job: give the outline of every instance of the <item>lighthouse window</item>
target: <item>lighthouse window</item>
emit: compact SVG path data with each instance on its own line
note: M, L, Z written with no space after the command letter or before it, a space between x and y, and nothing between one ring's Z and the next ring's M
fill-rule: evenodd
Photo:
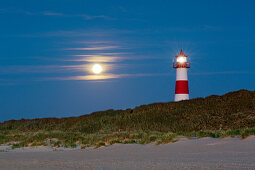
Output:
M186 57L177 57L177 62L183 63L188 61L187 60Z

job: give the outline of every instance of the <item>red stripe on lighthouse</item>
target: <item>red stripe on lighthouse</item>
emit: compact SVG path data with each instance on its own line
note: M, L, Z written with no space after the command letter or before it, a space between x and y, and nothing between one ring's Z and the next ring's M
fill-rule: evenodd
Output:
M175 94L189 94L188 84L188 80L178 80L176 81Z

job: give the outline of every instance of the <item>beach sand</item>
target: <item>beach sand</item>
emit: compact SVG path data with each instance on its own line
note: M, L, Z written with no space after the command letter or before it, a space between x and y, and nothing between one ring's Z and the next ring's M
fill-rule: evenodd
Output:
M11 150L7 152L0 152L0 169L81 169L152 169L231 169L255 169L255 135L243 140L239 138L230 138L230 137L222 139L206 138L186 140L184 139L175 143L171 143L162 145L148 144L144 145L134 144L116 144L111 146L103 147L96 149L90 148L82 150L74 150L54 151L48 148L40 147L33 149L28 148Z

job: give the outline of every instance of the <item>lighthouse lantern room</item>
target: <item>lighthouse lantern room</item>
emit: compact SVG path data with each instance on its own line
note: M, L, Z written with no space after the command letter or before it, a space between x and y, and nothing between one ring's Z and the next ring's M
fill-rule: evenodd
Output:
M188 100L189 100L189 96L188 79L187 71L190 67L190 63L187 62L187 57L183 52L181 48L181 51L179 55L175 56L176 58L176 62L173 63L173 68L176 69L176 78L175 95L175 101Z

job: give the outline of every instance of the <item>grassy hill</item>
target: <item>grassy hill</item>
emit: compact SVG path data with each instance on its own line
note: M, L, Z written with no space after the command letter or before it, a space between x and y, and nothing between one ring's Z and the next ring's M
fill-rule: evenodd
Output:
M239 90L241 91L231 92L221 96L214 95L204 98L198 98L187 101L149 104L140 106L133 109L119 110L111 110L96 112L78 117L60 118L27 119L6 121L0 124L0 144L15 141L13 145L18 147L32 145L45 145L46 141L54 138L55 143L51 141L53 146L58 146L75 147L78 145L85 147L93 145L97 146L116 143L148 143L150 142L165 143L173 141L180 135L189 137L192 136L204 137L202 136L220 137L240 135L245 137L251 134L255 134L255 91Z

